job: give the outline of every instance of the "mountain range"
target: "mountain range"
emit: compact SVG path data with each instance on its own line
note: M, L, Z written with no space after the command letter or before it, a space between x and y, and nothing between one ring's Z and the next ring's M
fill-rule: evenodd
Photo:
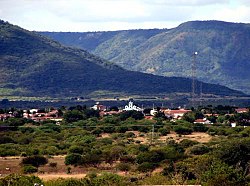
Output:
M190 93L191 89L191 80L187 78L177 77L166 77L126 70L102 58L94 56L85 50L65 46L35 32L31 32L1 20L0 23L0 95L7 95L32 96L45 96L60 97L88 95L94 92L102 91L123 93L128 94L148 95L176 93ZM203 83L203 93L217 95L233 95L240 96L244 93L230 89L225 86ZM156 31L152 30L152 34Z
M192 65L193 61L196 63L196 74L198 79L202 81L223 85L250 94L250 75L249 71L250 67L250 24L224 22L220 21L191 21L182 24L175 28L171 29L126 30L121 31L99 32L42 32L40 33L60 42L65 45L72 46L84 49L94 54L112 62L128 70L138 71L142 72L171 77L191 77L192 71ZM194 52L199 52L194 61L193 56Z

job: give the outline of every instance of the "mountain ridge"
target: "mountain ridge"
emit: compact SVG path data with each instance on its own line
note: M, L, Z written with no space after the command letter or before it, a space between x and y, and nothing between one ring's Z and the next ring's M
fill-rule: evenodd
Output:
M191 89L191 80L186 78L174 77L166 77L158 76L125 70L110 62L95 56L84 50L66 47L59 43L33 32L28 31L0 20L0 80L0 90L10 89L13 92L9 95L34 96L51 96L58 97L86 95L96 91L105 91L118 92L130 94L165 94L177 92L184 93L189 93ZM203 94L227 95L241 96L245 94L238 91L233 90L223 86L203 83Z
M191 21L179 25L178 27L170 29L134 30L110 32L82 33L61 33L40 33L67 45L83 48L96 55L115 63L124 68L130 70L151 73L156 75L184 77L191 77L191 72L192 54L196 51L198 52L197 61L197 78L202 81L223 85L242 91L250 94L250 73L246 70L250 68L250 33L250 24L240 23L234 23L219 21ZM94 47L88 48L89 41L84 39L87 34L92 34L92 42L99 43ZM151 33L150 37L146 37L149 32ZM57 39L53 35L57 34ZM71 36L75 34L74 38ZM99 35L97 38L95 34Z

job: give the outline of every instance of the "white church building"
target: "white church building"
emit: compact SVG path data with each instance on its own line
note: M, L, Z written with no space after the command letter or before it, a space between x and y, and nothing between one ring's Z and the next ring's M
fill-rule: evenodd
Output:
M133 111L131 110L139 111L143 111L143 109L139 107L137 107L137 106L133 104L133 100L130 100L128 104L128 106L127 104L123 110L126 111Z

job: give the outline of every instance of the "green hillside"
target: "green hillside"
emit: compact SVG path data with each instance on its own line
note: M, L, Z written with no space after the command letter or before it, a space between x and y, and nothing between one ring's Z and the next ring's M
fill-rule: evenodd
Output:
M250 25L248 24L223 22L219 21L190 21L182 24L174 29L150 30L139 30L108 32L78 33L42 33L64 44L74 46L81 47L86 49L94 54L113 62L129 70L138 71L159 75L185 77L191 77L191 73L192 53L198 51L197 62L197 75L198 79L203 81L227 86L250 94L250 75L249 71L250 67ZM90 43L96 43L93 45Z
M36 33L28 31L0 20L0 91L10 95L41 96L53 96L53 97L86 95L96 91L105 91L118 92L130 94L148 95L153 94L164 94L176 92L185 93L190 92L191 83L190 79L174 77L171 78L146 74L138 72L131 72L123 69L115 65L93 55L83 50L66 47L58 43ZM203 92L208 94L227 95L243 95L241 93L222 86L203 83Z

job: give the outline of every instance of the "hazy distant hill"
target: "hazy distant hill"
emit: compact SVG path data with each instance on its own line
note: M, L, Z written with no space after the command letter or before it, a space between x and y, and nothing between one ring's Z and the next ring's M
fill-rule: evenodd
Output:
M153 94L179 92L190 92L191 80L184 78L171 78L151 75L138 72L130 72L93 55L83 50L66 47L45 37L10 24L0 20L0 93L4 95L4 91L8 94L14 95L53 96L62 96L85 95L92 92L103 90L115 92L123 92L131 94ZM220 95L241 95L241 93L222 86L203 83L203 93L210 93Z
M131 70L145 72L160 75L168 76L191 77L191 71L192 53L198 51L197 62L197 78L206 82L221 84L239 90L244 91L250 94L250 28L249 24L223 22L219 21L192 21L184 23L173 29L162 29L121 31L113 32L63 33L42 33L64 44L84 48L96 55L116 63L125 68Z

